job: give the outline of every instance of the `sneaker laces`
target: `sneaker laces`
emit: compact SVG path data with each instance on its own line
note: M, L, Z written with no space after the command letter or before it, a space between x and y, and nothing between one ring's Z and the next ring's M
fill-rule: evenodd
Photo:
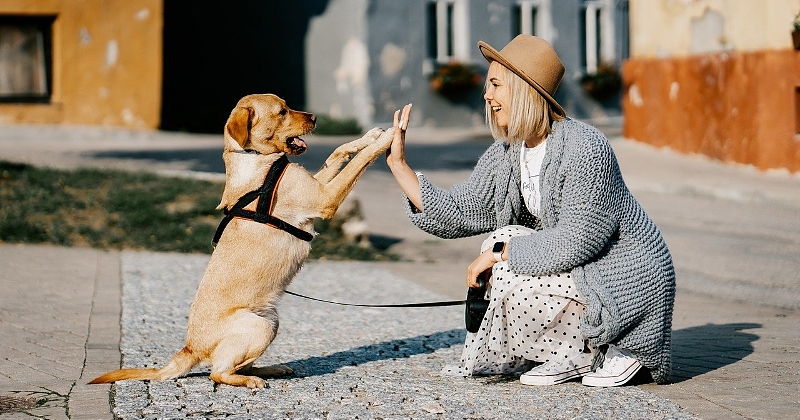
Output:
M610 374L613 366L620 364L628 364L632 361L636 361L631 352L626 349L621 349L613 345L609 345L605 355L605 359L602 363L602 366L597 369L596 373Z

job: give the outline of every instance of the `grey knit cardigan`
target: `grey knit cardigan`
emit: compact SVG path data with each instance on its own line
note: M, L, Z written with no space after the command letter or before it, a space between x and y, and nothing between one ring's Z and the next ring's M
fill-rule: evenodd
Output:
M553 130L548 139L540 180L541 202L541 227L534 234L511 238L508 254L510 269L517 273L532 275L571 271L577 287L587 303L580 329L594 345L614 344L627 349L647 368L657 383L667 383L671 369L671 327L675 289L675 274L670 254L659 230L630 192L624 182L613 151L606 137L595 128L578 121L568 119L553 124ZM490 232L504 226L517 223L520 212L520 145L496 141L481 156L473 172L467 180L446 190L433 186L422 174L418 174L424 211L420 212L406 200L406 211L411 221L422 230L442 238L458 238Z

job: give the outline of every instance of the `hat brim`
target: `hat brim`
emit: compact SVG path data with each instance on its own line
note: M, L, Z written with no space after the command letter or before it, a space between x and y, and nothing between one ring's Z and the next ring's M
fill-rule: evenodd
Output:
M507 68L513 72L525 81L544 97L558 115L565 117L566 115L565 111L555 99L540 85L526 74L511 63L495 49L483 41L479 41L478 44L480 52L489 63L495 61Z

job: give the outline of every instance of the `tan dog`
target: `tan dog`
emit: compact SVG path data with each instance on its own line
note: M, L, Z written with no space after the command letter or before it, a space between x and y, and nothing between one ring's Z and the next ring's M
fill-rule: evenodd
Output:
M309 254L310 244L282 230L250 220L234 218L224 231L212 255L190 310L185 347L173 356L163 368L114 370L95 379L89 383L106 383L129 379L166 380L186 375L196 364L211 365L211 380L218 383L255 388L265 387L264 377L275 377L293 374L291 368L282 365L258 368L252 366L275 338L278 328L277 302ZM272 94L244 96L232 112L225 126L223 159L226 167L226 183L219 208L230 209L241 196L260 187L271 165L284 154L293 155L303 153L308 145L298 137L311 131L315 124L315 115L289 109L283 100ZM326 161L321 170L314 176L297 164L289 164L275 192L273 215L307 232L313 232L313 218L331 218L369 165L390 146L395 128L385 131L375 128L359 139L338 147ZM255 203L245 208L255 210Z

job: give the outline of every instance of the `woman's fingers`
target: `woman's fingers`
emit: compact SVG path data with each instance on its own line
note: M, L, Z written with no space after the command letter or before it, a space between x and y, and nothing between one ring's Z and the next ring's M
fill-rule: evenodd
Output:
M398 123L397 122L397 127L404 131L407 130L412 104L408 104L403 107L401 116Z
M483 253L470 264L467 270L467 277L466 281L468 287L473 288L479 287L477 279L486 272L491 270L495 262L494 257L490 249Z

